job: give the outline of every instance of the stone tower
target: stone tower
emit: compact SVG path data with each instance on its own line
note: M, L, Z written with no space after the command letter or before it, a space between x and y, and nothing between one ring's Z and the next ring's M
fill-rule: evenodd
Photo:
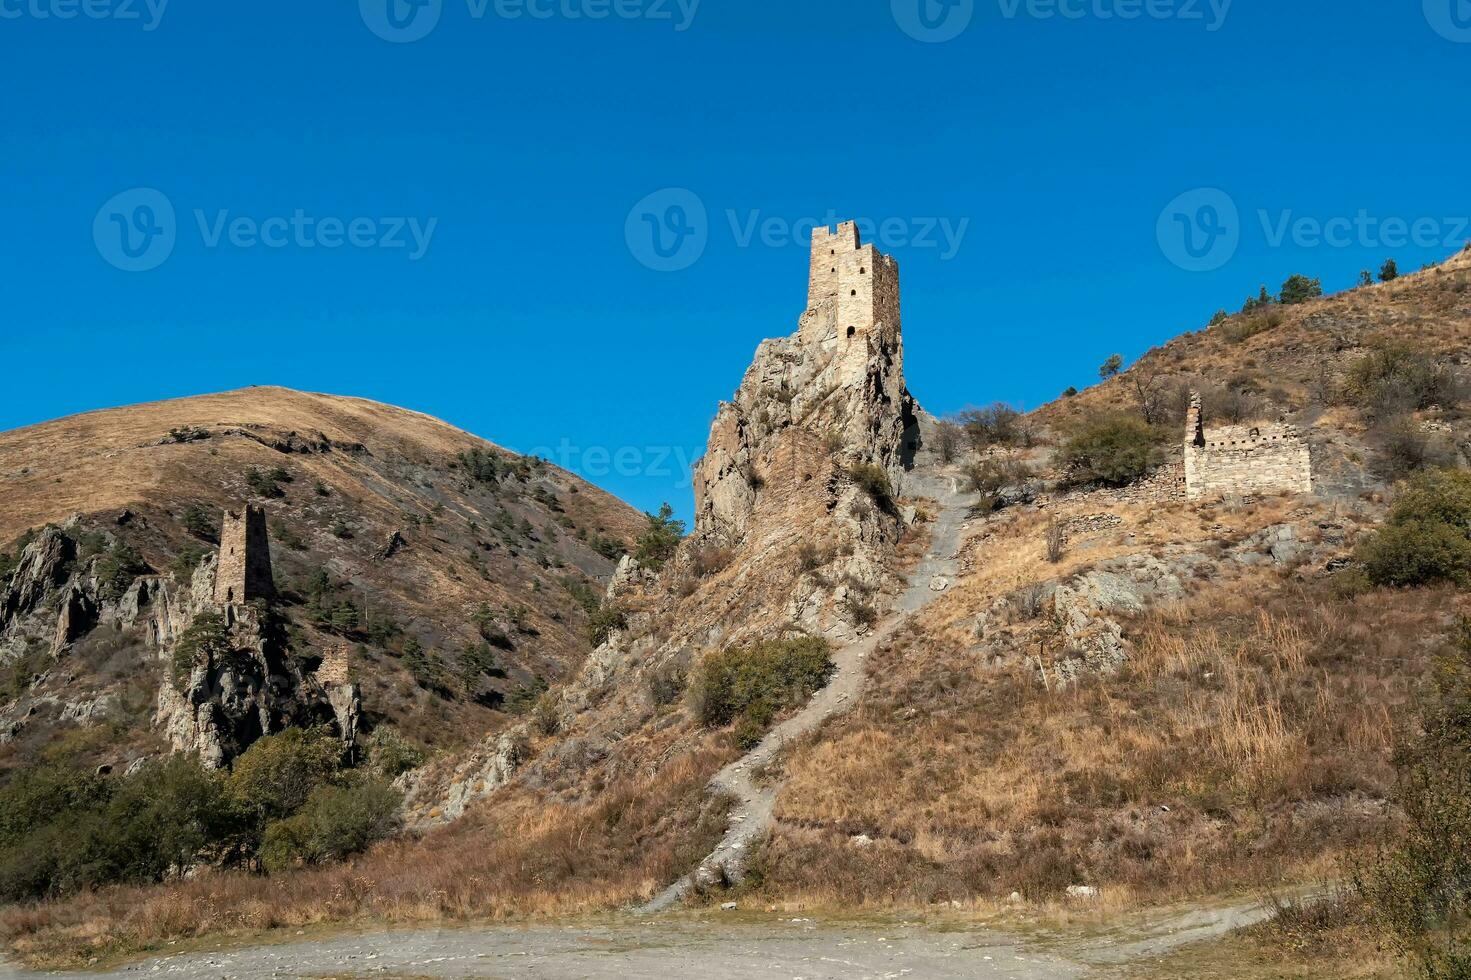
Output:
M270 600L275 597L265 511L261 507L247 505L242 514L226 510L223 520L214 594L215 603L225 606L240 605L257 599Z
M815 228L812 236L808 307L800 323L799 338L803 344L819 344L825 349L836 349L842 361L856 367L864 363L869 349L898 351L901 342L900 289L897 261L879 252L873 244L863 245L855 222L840 222L835 233L826 227Z
M1283 423L1265 423L1216 427L1206 427L1201 397L1198 393L1192 393L1186 419L1184 470L1187 499L1193 501L1215 497L1277 493L1310 494L1314 489L1311 447L1295 426Z

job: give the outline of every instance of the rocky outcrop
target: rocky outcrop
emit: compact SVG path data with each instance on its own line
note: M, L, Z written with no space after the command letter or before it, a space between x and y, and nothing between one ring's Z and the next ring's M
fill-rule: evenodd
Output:
M76 543L58 528L46 527L24 548L18 565L0 596L0 635L11 630L21 618L34 611L52 591L67 580L70 564L76 557Z

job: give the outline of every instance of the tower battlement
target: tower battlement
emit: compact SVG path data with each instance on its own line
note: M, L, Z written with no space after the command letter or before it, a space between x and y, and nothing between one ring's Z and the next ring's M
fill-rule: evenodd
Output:
M258 599L271 600L275 596L265 509L248 504L242 512L226 511L223 519L216 576L214 601L223 606L239 605Z
M901 329L898 263L871 244L863 245L856 222L840 222L835 231L826 227L815 228L812 237L807 316L803 318L800 334L803 342L829 342L865 344L871 336L880 344L896 342ZM830 303L833 309L831 317L817 315L818 310Z

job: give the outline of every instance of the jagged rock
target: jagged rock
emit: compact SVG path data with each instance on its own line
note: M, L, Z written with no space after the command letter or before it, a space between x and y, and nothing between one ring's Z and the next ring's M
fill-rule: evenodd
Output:
M67 566L76 556L75 541L55 527L47 527L22 551L21 558L8 586L0 597L0 633L9 628L21 617L35 610L51 590L62 584L66 578Z
M83 635L95 625L98 617L97 601L79 583L74 583L67 592L62 601L55 634L52 645L52 656L59 656L65 647Z
M383 547L376 556L378 560L383 561L390 559L408 544L400 531L394 530Z
M486 797L507 783L514 776L523 760L526 735L524 729L518 728L486 739L474 750L462 757L452 770L446 771L440 766L432 765L406 773L394 784L404 795L405 824L411 830L424 830L459 819L471 804Z

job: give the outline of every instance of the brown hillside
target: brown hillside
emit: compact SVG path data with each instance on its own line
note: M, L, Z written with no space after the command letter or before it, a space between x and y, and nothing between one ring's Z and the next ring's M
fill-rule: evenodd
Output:
M89 413L0 434L0 552L18 553L17 538L43 525L69 523L69 535L131 544L156 572L168 575L180 552L214 549L209 536L182 524L191 507L217 528L222 510L256 502L268 512L275 577L299 654L349 644L368 722L389 721L430 747L464 744L499 726L516 695L574 671L588 652L585 600L601 592L617 556L642 528L642 516L604 492L545 462L523 459L429 416L364 400L264 387ZM461 668L460 653L482 634L472 617L484 603L496 614L495 668L478 679ZM307 601L308 582L325 573L330 603L356 605L363 621L355 628L332 629L312 620ZM115 665L98 675L80 667L65 696L87 695L90 682L105 686ZM473 450L496 460L492 479L477 479L459 458ZM283 470L278 496L249 485L249 473ZM121 724L146 731L146 703ZM386 623L398 628L390 636L368 630Z

